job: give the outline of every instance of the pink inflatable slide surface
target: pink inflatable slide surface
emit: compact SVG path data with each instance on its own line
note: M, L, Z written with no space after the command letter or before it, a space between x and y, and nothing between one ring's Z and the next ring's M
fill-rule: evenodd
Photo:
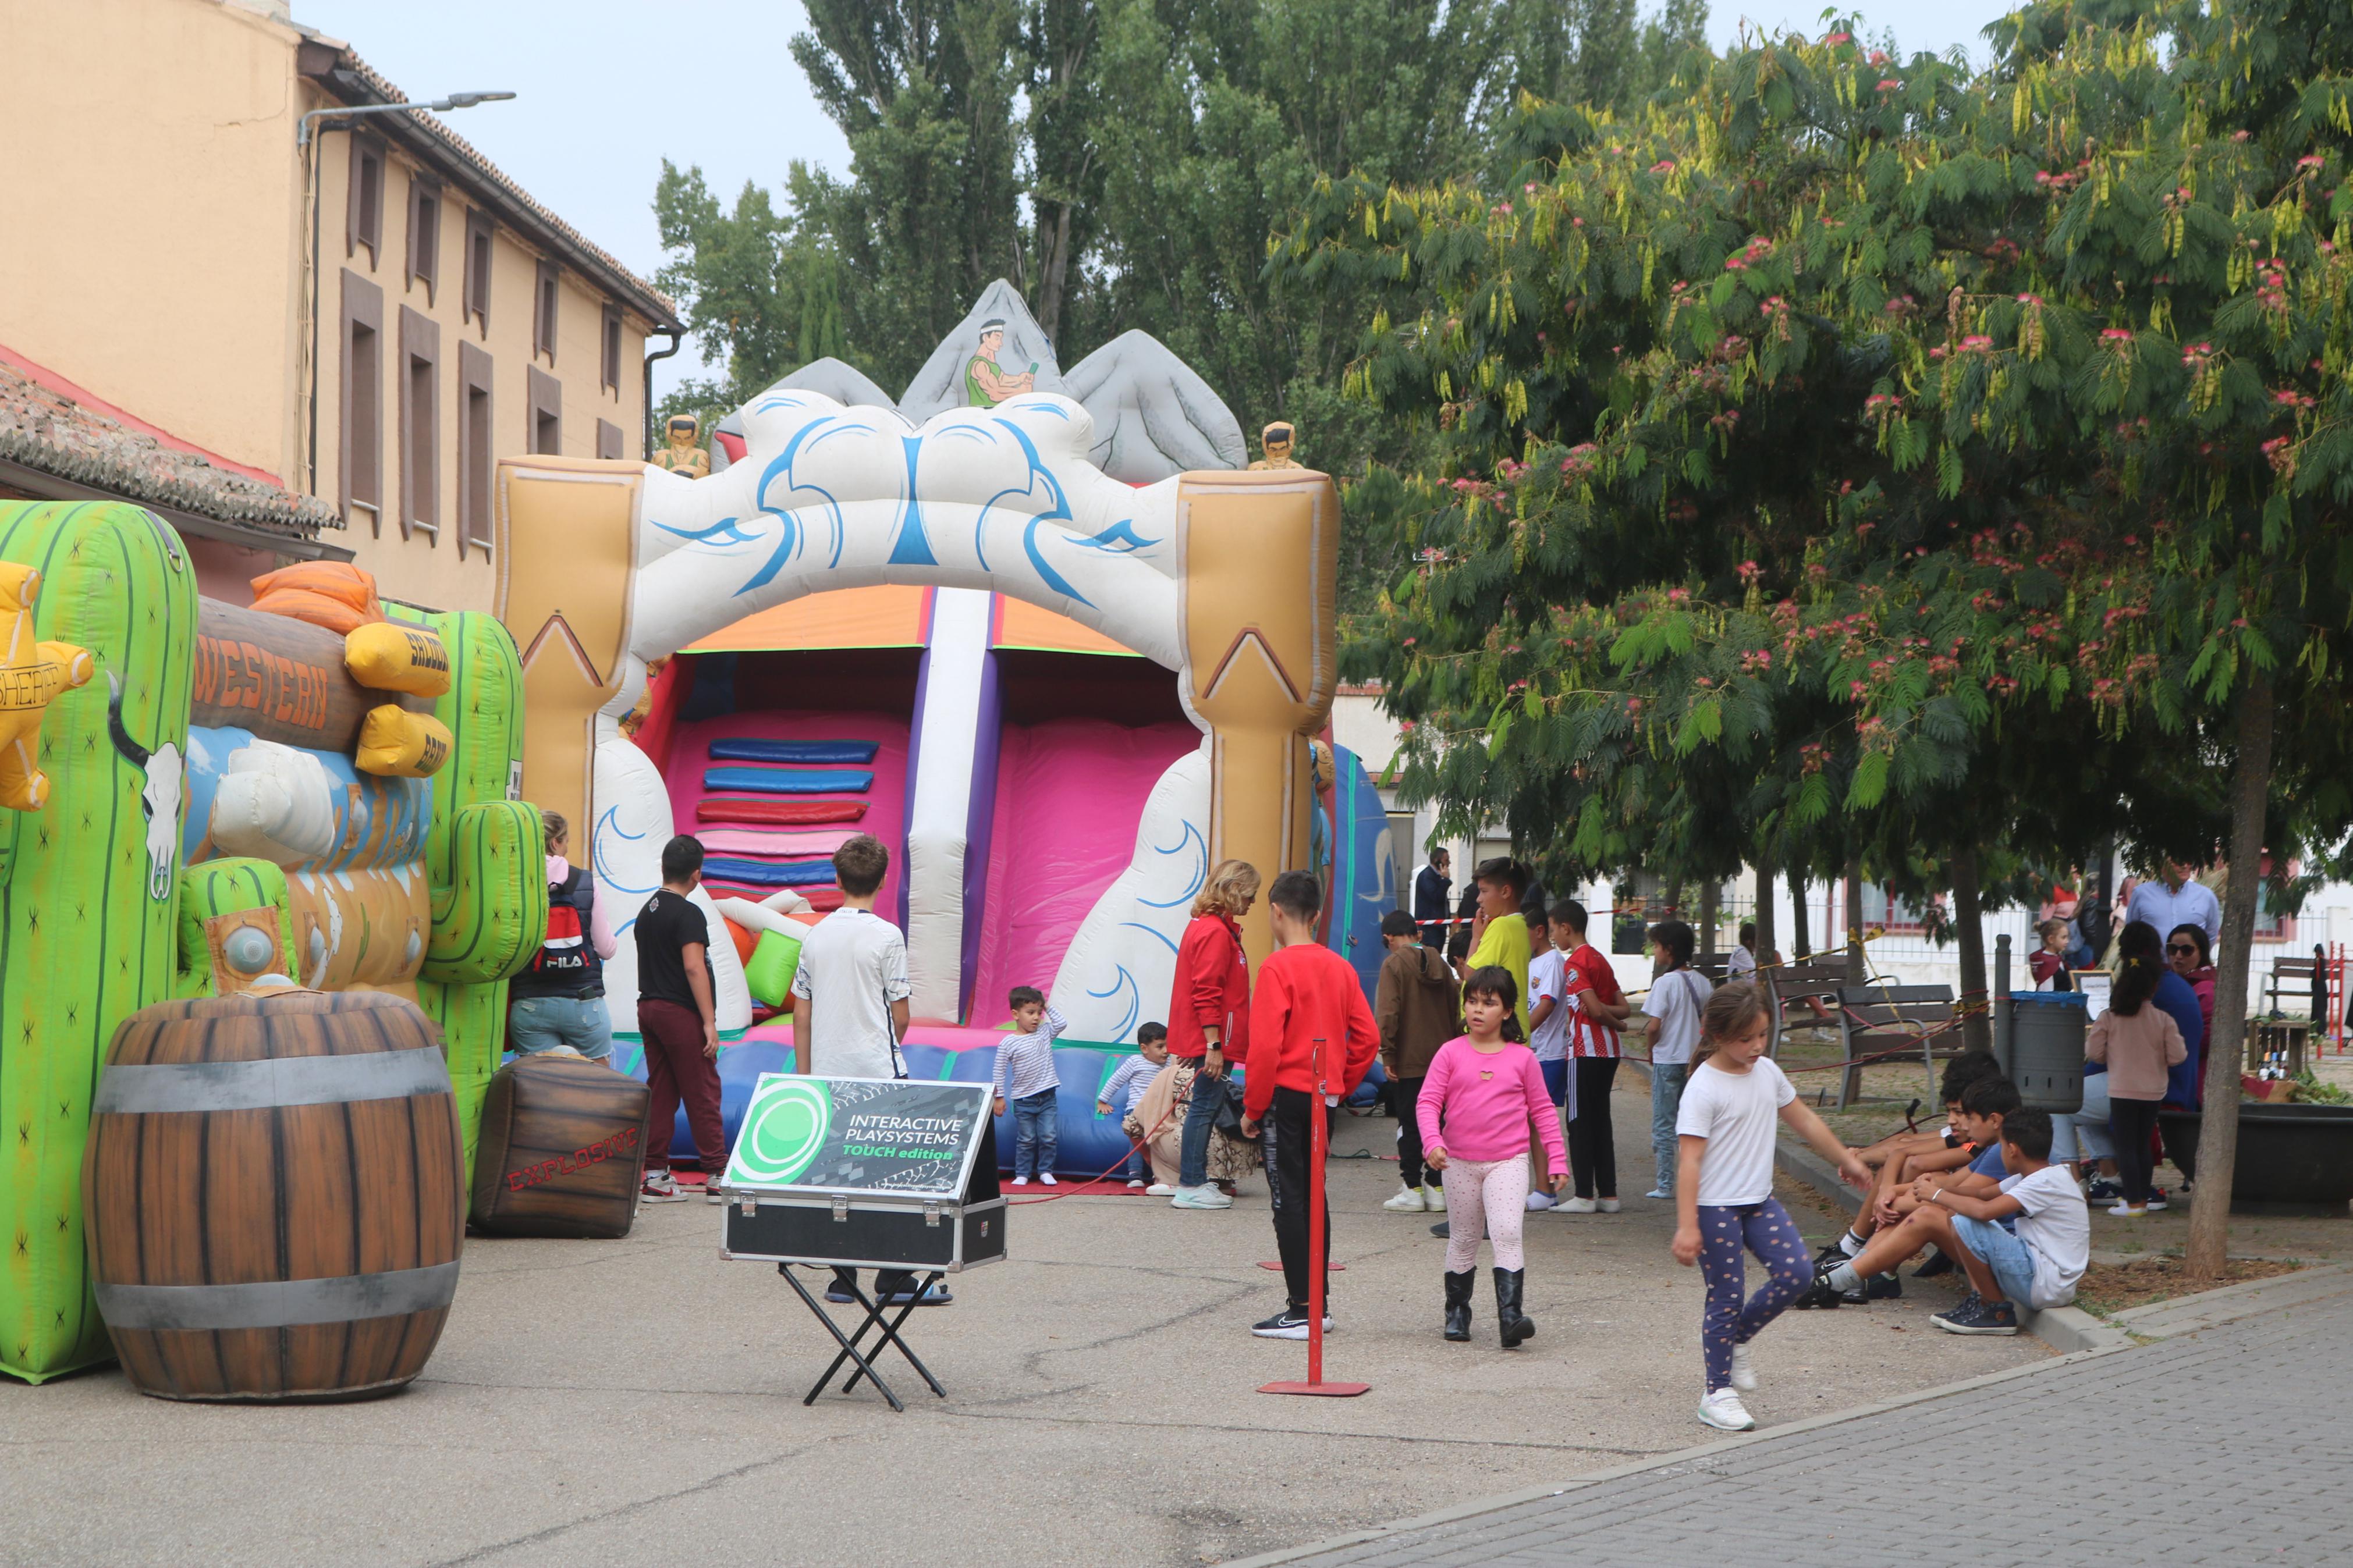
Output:
M1173 721L1134 728L1086 717L1003 729L985 907L970 1016L975 1024L994 1024L1004 1017L1006 994L1017 984L1050 988L1064 952L1099 897L1131 863L1137 825L1151 790L1172 763L1198 747L1202 734L1189 723ZM1166 998L1146 998L1145 1018L1157 1019Z

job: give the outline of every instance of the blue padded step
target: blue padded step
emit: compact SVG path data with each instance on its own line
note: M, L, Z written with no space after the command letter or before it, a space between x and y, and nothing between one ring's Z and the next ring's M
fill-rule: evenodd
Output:
M788 863L776 863L725 857L714 857L705 859L702 872L707 879L766 887L797 887L831 885L837 875L830 858Z
M879 749L878 742L845 740L825 741L796 741L745 738L723 738L710 742L707 753L712 760L809 764L865 764L873 762Z
M793 795L861 794L871 790L873 778L871 770L786 770L757 767L726 767L707 769L702 776L705 790Z

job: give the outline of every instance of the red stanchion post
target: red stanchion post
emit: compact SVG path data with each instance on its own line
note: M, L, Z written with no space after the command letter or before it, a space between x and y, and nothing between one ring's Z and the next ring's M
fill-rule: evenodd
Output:
M1324 1268L1326 1247L1325 1167L1327 1150L1327 1096L1330 1092L1326 1076L1324 1038L1315 1038L1312 1078L1315 1080L1310 1110L1308 1201L1310 1242L1310 1294L1308 1325L1308 1377L1305 1382L1278 1381L1261 1386L1260 1393L1340 1397L1358 1396L1369 1391L1368 1383L1324 1383L1322 1362L1325 1298Z

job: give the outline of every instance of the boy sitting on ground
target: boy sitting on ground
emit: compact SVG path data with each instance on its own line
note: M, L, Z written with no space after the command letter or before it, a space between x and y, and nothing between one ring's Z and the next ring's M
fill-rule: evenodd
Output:
M2001 1164L2000 1133L2009 1118L2020 1110L2021 1095L2009 1079L1999 1076L1972 1082L1964 1092L1953 1124L1963 1139L1958 1153L1967 1163L1922 1175L1897 1192L1880 1208L1873 1236L1862 1248L1846 1255L1843 1240L1818 1255L1816 1285L1798 1304L1802 1308L1826 1307L1841 1301L1852 1304L1873 1299L1863 1280L1892 1271L1924 1245L1916 1234L1905 1230L1903 1222L1931 1201L1934 1194L1949 1189L1974 1199L1994 1195L2007 1171ZM1915 1278L1943 1273L1951 1267L1951 1253L1941 1250ZM1855 1283L1831 1287L1831 1277L1845 1279L1851 1270Z
M1880 1244L1890 1247L1934 1242L1959 1262L1969 1277L1973 1289L1957 1307L1931 1318L1942 1329L1963 1335L2011 1335L2019 1331L2019 1308L2038 1310L2069 1304L2088 1262L2090 1234L2088 1208L2072 1173L2049 1162L2052 1126L2046 1111L2019 1110L2005 1118L1999 1147L2010 1171L1990 1196L1970 1196L1955 1186L1939 1187ZM1845 1289L1859 1280L1858 1260L1836 1265L1824 1279L1833 1288Z
M1948 1062L1939 1090L1948 1118L1937 1131L1896 1133L1857 1152L1877 1173L1873 1189L1845 1233L1817 1257L1817 1264L1834 1261L1833 1251L1849 1258L1860 1253L1875 1231L1896 1217L1893 1201L1922 1175L1954 1169L1968 1163L1977 1152L1958 1127L1963 1097L1970 1084L2000 1075L1999 1065L1989 1051L1967 1051ZM1892 1271L1867 1279L1866 1294L1854 1297L1855 1301L1901 1296L1900 1282Z

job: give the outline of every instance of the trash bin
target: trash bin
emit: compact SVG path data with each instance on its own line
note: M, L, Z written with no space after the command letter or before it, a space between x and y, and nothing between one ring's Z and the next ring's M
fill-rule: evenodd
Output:
M2088 1019L2086 998L2079 992L2031 992L2015 994L2006 999L2009 1011L2005 1068L2021 1094L2024 1107L2059 1115L2081 1110L2084 1042Z

